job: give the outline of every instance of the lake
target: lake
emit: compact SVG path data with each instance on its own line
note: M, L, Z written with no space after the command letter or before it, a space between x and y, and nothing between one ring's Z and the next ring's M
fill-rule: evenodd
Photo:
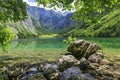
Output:
M67 38L56 38L54 39L21 39L12 41L12 43L9 49L12 50L31 50L46 49L54 49L52 50L57 49L61 49L65 50L67 46L63 41L64 40ZM120 49L120 38L119 37L117 38L77 38L79 39L83 39L87 40L91 42L97 43L99 45L103 48L109 48L116 49Z
M1 50L0 51L0 56L10 57L10 58L14 60L10 60L6 62L8 63L18 62L27 61L35 62L38 61L36 62L45 61L54 61L59 59L63 54L67 53L67 44L66 44L62 41L66 39L67 38L55 38L53 39L25 39L13 40L9 48L9 52L4 54L1 53L5 53ZM96 43L102 47L103 51L108 58L112 57L113 59L115 55L116 56L120 58L120 39L119 37L109 38L101 38L95 37L97 38L77 38L79 39L83 39L87 40L91 42L95 42Z

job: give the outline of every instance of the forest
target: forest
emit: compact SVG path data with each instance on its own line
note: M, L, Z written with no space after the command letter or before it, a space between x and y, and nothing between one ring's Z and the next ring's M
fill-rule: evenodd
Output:
M120 78L120 20L120 0L0 0L0 80L119 80Z

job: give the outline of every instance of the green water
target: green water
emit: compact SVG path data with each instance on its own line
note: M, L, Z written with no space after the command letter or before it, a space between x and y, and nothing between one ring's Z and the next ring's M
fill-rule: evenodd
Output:
M24 39L16 40L12 41L12 43L9 49L12 50L42 50L45 49L43 50L47 49L45 50L50 49L61 49L65 50L67 46L63 41L65 38L58 38L54 39ZM108 48L112 49L110 48L115 49L120 49L120 38L80 38L78 39L83 39L87 40L91 42L94 42L101 46L103 48Z
M57 39L23 39L12 41L12 43L9 49L10 50L41 50L45 49L43 50L47 49L46 50L50 49L54 49L52 50L57 49L65 49L66 48L66 44L63 43L63 39L59 39L61 38Z
M57 38L55 39L21 39L12 41L12 42L9 48L8 53L4 53L1 48L0 51L1 54L0 55L1 57L5 55L6 57L6 55L12 59L14 60L11 60L11 63L9 60L5 62L8 64L9 62L9 64L13 64L19 62L24 62L24 61L28 62L32 62L35 63L33 62L46 61L54 61L58 60L61 56L67 52L67 44L66 44L62 41L66 39L64 38ZM78 38L80 39L84 39L94 43L96 43L103 49L103 53L105 53L106 58L113 59L115 58L120 59L120 38ZM120 61L120 60L116 60L119 61Z

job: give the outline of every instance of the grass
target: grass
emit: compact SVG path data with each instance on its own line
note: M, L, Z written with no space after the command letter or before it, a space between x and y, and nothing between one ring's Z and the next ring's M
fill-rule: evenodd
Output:
M32 63L45 62L57 61L63 54L67 53L66 48L67 50L67 46L64 42L63 44L63 40L62 38L56 39L52 39L53 38L49 39L31 39L23 40L25 39L21 40L13 41L9 49L9 52L8 53L4 53L0 48L0 61L3 61L1 62L0 63L4 63L7 64L12 65L16 63L28 62ZM94 42L101 46L103 50L104 55L105 53L105 58L109 59L110 60L115 62L120 63L120 38L81 38L79 39L84 39L90 41L90 42Z
M58 37L58 34L48 34L44 35L40 35L39 38L42 39L40 38L44 39L49 38L54 38Z

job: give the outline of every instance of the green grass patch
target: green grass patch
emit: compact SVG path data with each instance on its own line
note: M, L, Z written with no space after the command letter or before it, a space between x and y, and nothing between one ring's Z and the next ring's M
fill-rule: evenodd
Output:
M40 39L44 39L49 38L47 39L51 38L55 38L59 36L58 34L46 34L44 35L40 35L39 37Z

